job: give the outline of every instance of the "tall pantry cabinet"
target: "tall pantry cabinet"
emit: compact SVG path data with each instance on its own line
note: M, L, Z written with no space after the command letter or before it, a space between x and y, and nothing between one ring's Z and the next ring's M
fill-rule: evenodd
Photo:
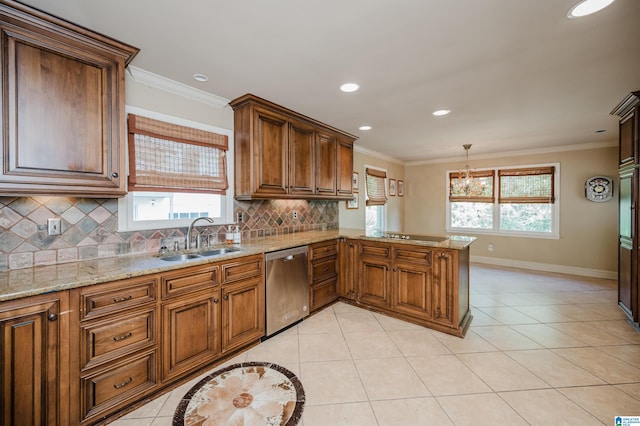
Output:
M631 322L638 323L639 319L638 264L639 260L640 240L638 236L638 217L637 210L640 192L638 169L640 161L639 121L640 119L640 91L629 93L611 113L620 117L619 132L619 230L618 275L618 298L619 304Z

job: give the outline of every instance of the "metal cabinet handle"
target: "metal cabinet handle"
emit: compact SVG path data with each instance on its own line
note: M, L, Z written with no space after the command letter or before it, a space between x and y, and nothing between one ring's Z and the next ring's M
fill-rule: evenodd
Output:
M133 296L129 295L121 298L113 298L113 301L116 303L120 303L132 299L132 297Z
M54 313L50 313L47 317L49 321L53 321L52 322L57 320L58 319L58 315Z
M132 377L129 377L128 379L123 382L119 384L115 384L112 386L116 389L119 389L131 383L132 381Z
M132 333L130 332L127 333L121 336L117 337L113 337L113 340L117 342L124 340L132 336Z
M224 300L228 300L229 298L229 296L228 295L224 295L223 298Z
M113 178L116 178L120 175L116 172L113 172L112 175Z
M213 301L214 303L218 303L219 301L219 299L218 298L214 298Z

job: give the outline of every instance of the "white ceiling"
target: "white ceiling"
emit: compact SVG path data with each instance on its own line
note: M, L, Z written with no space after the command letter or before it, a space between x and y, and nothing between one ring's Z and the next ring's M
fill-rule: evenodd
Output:
M471 156L509 151L617 141L617 119L608 114L629 91L640 90L640 0L618 0L599 13L579 19L566 19L566 13L576 0L107 0L25 0L28 4L142 49L131 65L228 99L252 93L359 136L358 145L407 162L464 156L463 143L472 143ZM362 89L346 95L337 89L343 82L357 82ZM450 108L453 114L438 118L431 115L433 109ZM209 76L209 82L199 83L191 78L196 72ZM374 127L368 133L357 129L364 123Z

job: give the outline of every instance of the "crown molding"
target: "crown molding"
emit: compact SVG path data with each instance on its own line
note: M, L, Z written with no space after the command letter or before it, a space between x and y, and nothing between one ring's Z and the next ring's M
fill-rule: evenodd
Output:
M599 149L619 146L617 141L607 141L605 142L598 142L550 147L508 151L497 153L474 155L473 156L472 160L501 158L526 155L533 155L560 152ZM433 164L453 162L466 158L465 156L461 156L457 157L452 157L430 160L408 162L404 163L405 167Z
M363 147L359 145L354 144L354 151L373 157L387 161L405 166L407 164L401 160L395 158Z
M221 97L170 79L134 66L130 65L127 68L127 72L132 79L137 82L143 84L171 93L193 100L219 108L223 108L228 105L229 100Z

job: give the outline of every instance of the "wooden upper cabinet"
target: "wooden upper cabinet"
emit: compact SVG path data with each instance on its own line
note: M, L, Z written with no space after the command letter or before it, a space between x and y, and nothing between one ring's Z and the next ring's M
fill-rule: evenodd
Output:
M335 196L336 192L336 168L337 137L321 133L317 133L316 138L316 161L315 165L316 175L316 194L323 195Z
M351 196L353 193L353 181L352 183L353 175L353 142L339 140L337 146L337 159L336 182L336 191L337 195L347 195Z
M1 139L3 155L0 170L0 194L62 194L109 197L125 195L126 190L124 100L124 68L139 50L122 43L12 1L3 1L0 5L0 29L2 60L0 75L2 82L2 114Z
M350 199L352 194L351 185L353 162L353 143L356 137L253 95L248 94L229 102L234 111L235 149L235 197L239 200L262 199ZM345 174L348 178L347 184Z
M315 133L313 127L292 121L289 126L289 193L304 196L314 194L316 177L314 173L314 165L316 160L315 143Z
M639 144L640 120L638 116L640 109L640 91L629 93L611 112L612 115L616 115L620 118L619 127L619 167L622 168L631 165L636 164L640 161L639 154Z

